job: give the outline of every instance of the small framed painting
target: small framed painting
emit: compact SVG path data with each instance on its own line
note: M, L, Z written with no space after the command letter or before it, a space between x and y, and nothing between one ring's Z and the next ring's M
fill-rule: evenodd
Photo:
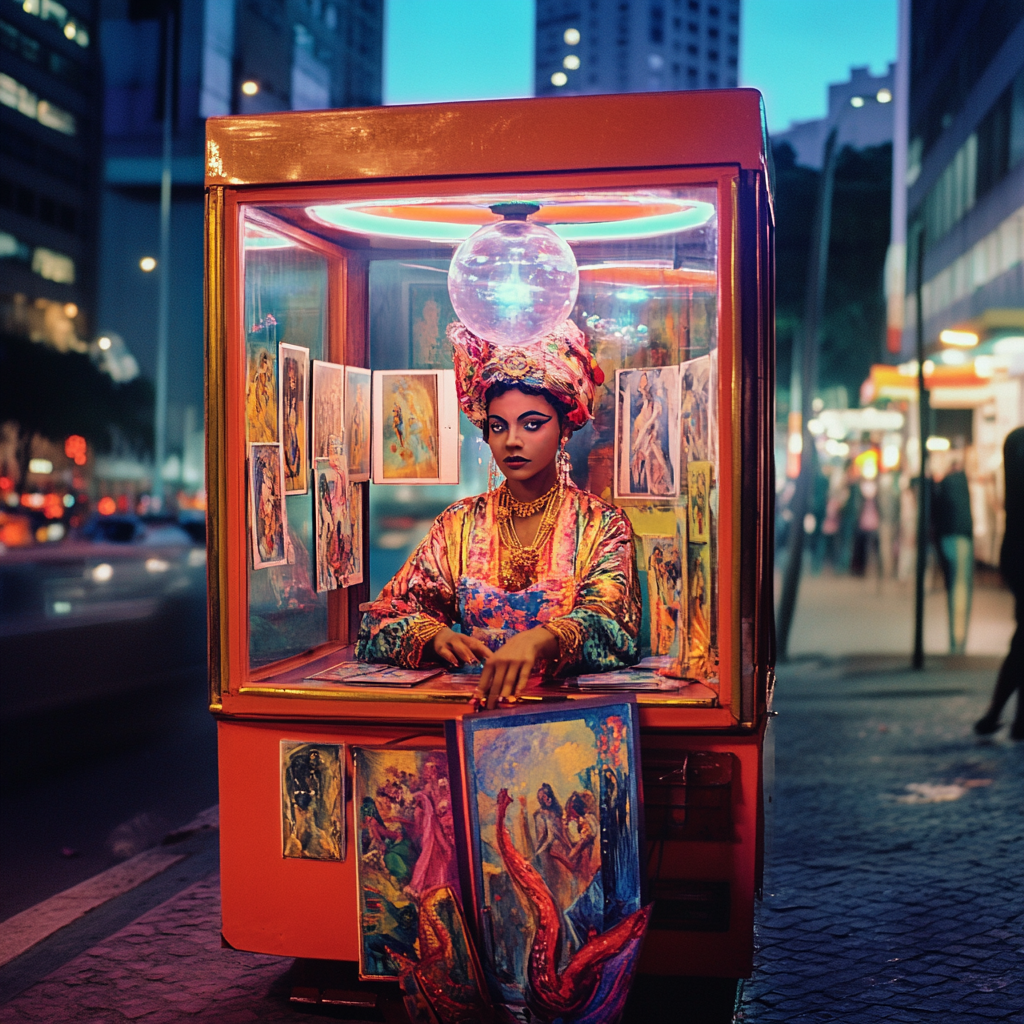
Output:
M457 484L459 480L459 422L454 370L396 370L373 372L373 481L378 484Z
M249 448L250 525L254 569L261 569L287 563L286 540L286 510L284 498L284 478L281 445L277 443L251 443Z
M282 790L282 828L283 854L285 858L341 861L345 859L345 749L344 744L281 740L280 747Z
M688 519L688 537L691 544L707 544L710 538L710 504L712 473L712 463L705 461L693 461L687 465L688 490L687 497Z
M616 370L615 481L615 498L676 498L680 492L680 379L678 366L666 366Z
M279 347L280 369L280 393L279 404L281 420L280 437L282 445L286 494L303 494L308 491L309 451L308 422L309 368L309 349L282 343Z
M311 447L312 459L326 458L330 456L329 440L332 435L341 436L343 421L345 368L340 365L314 359L312 366L312 428Z
M345 579L351 566L351 531L350 489L345 477L344 466L336 459L316 459L314 467L316 549L316 590L320 592L333 590L346 586Z
M350 483L368 482L370 476L370 433L371 371L364 368L345 366L344 439L348 454L348 469Z

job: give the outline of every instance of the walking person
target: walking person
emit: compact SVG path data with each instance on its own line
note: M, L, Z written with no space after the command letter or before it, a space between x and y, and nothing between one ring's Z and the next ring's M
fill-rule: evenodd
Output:
M972 598L974 565L973 528L968 482L963 467L962 452L933 454L932 520L940 562L948 594L950 654L965 654Z
M1000 570L1015 599L1015 615L1017 627L1011 641L1009 652L1000 671L988 710L975 725L975 731L980 735L990 735L999 728L999 719L1003 708L1016 689L1017 695L1016 715L1009 734L1016 740L1024 740L1024 624L1021 617L1024 612L1024 427L1018 427L1008 435L1004 444L1005 500L1005 529L1000 558Z

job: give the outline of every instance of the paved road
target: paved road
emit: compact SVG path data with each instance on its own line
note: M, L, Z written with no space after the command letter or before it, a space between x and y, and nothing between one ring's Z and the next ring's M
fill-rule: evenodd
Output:
M756 973L744 986L737 1020L762 1024L937 1022L1024 1021L1024 743L1011 743L1004 730L993 740L979 740L970 725L982 713L995 676L995 659L932 664L926 673L914 673L877 660L829 665L819 661L783 669L777 689L775 817L764 901L758 912Z
M873 1024L884 1021L972 1024L989 1020L1024 1024L1024 820L1024 744L974 738L970 726L982 711L994 677L995 659L937 663L918 675L878 659L834 663L815 661L785 667L778 686L775 731L777 758L766 897L758 913L757 973L742 987L735 1020L760 1024ZM349 967L244 954L220 948L218 875L210 869L211 838L197 833L191 854L180 865L91 914L0 971L0 1023L67 1021L76 1024L118 1022L299 1022L313 1014L351 1020L402 1021L396 993L381 985L377 1011L292 1005L288 998L297 984L345 991L357 987ZM683 982L669 988L649 985L635 993L627 1024L725 1024L732 1015L728 985Z

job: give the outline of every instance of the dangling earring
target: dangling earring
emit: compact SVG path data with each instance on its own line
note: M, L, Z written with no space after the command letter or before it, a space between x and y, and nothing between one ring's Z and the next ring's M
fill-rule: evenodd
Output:
M502 478L499 468L492 454L489 459L487 489L489 492L494 490L500 485Z
M559 450L556 456L556 463L557 477L559 485L564 488L571 486L572 482L571 477L571 468L572 470L571 458L566 449L567 438L563 437L560 444Z

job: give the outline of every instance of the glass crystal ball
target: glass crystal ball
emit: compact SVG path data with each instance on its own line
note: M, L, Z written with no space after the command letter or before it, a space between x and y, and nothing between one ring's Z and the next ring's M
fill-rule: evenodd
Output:
M460 244L453 257L448 276L448 288L453 307L461 320L474 334L498 345L524 345L539 339L568 317L572 310L578 293L579 275L575 257L569 245L547 226L519 220L504 220L479 229Z

